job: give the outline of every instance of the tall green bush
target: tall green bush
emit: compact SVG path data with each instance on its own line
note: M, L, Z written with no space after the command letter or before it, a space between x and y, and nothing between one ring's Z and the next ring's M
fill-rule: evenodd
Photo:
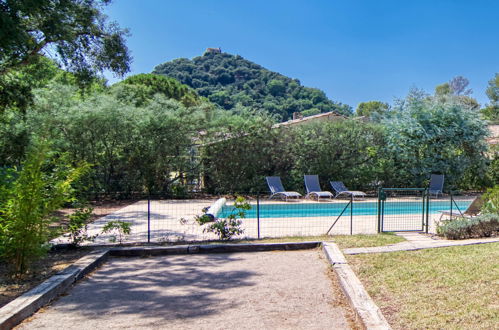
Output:
M66 202L71 201L73 190L71 184L80 177L88 169L87 165L76 168L71 167L64 157L51 153L46 143L32 145L20 171L10 174L18 176L1 189L0 228L0 258L11 264L15 273L23 273L34 259L38 258L46 252L48 236L48 226L50 222L50 214L59 208Z
M246 121L228 124L226 131L216 136L212 142L199 148L202 155L203 169L206 187L210 193L260 192L267 190L265 182L263 178L267 175L281 175L285 180L289 178L294 161L290 146L292 132L272 129L269 122L254 119Z
M76 98L70 99L76 90L66 85L38 91L37 107L28 114L27 124L31 131L48 133L56 150L67 152L73 161L85 161L93 165L89 184L95 192L141 192L166 193L171 192L173 186L190 176L195 176L197 170L193 148L201 127L207 126L207 118L212 110L203 106L186 107L177 101L158 95L152 96L145 106L137 106L120 100L113 95L99 93L82 100Z
M350 120L343 120L338 122L321 122L295 127L263 127L257 124L253 126L239 126L237 130L231 130L229 134L204 147L204 171L206 175L206 184L211 192L264 192L268 190L264 176L280 175L287 189L303 191L303 174L318 174L324 182L331 180L341 180L353 188L372 189L377 182L390 180L392 176L389 168L390 159L384 151L384 132L379 125Z
M468 170L475 169L474 177L479 175L483 176L487 166L478 166L486 162L485 153L487 149L485 138L488 134L485 122L480 119L475 109L462 102L461 98L450 96L443 98L430 96L419 91L413 91L405 99L398 102L384 122L388 136L387 142L388 148L394 156L394 170L400 180L400 184L415 186L423 186L427 183L430 173L441 173L446 175L446 186L457 187L463 182L463 177Z
M293 175L296 189L303 189L303 174L318 174L325 184L324 189L330 189L328 181L342 181L352 189L371 189L379 182L386 182L391 180L389 165L390 158L384 149L385 140L384 131L380 125L353 120L343 120L331 122L321 122L300 126L294 129L294 136L291 148L294 154Z
M484 205L482 209L482 212L487 213L492 213L499 214L499 185L497 185L492 188L488 189L484 195L483 194L484 201Z

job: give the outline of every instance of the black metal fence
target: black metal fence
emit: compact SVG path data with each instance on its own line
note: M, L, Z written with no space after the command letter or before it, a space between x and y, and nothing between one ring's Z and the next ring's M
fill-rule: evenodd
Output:
M207 230L210 223L201 226L195 219L207 212L212 212L213 218L224 219L237 211L234 203L236 196L243 196L250 208L240 220L243 233L233 238L259 239L270 237L370 234L387 231L434 231L436 223L442 219L443 213L438 211L452 210L456 213L464 211L472 200L473 196L460 196L446 195L435 198L430 198L425 188L403 189L385 188L364 198L349 196L342 198L321 198L321 200L305 198L283 200L272 198L267 194L239 194L219 196L198 195L188 199L169 199L156 195L101 195L88 203L94 208L91 222L88 226L89 235L98 235L94 243L105 244L116 236L116 232L101 233L105 225L113 221L128 223L132 231L125 239L129 242L178 242L211 240L218 239L217 235ZM57 242L63 242L67 238L61 237Z

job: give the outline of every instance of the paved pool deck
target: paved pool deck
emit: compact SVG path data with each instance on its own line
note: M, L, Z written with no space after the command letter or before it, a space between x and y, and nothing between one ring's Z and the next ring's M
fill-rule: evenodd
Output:
M200 241L217 239L217 235L205 231L203 227L198 225L195 218L203 213L203 209L212 205L217 199L173 200L151 200L149 204L147 200L142 200L124 207L106 216L100 218L88 225L88 235L99 235L93 243L86 244L109 244L112 234L101 234L102 228L110 221L123 221L131 223L131 233L126 242L155 242ZM314 236L325 235L334 223L335 224L328 234L333 235L366 234L377 234L378 219L377 215L354 215L351 220L348 209L341 217L334 216L317 216L289 217L261 218L259 222L254 218L246 218L241 220L244 233L236 238L253 238L303 236ZM422 220L421 215L415 214L405 214L401 215L384 215L384 231L405 230L410 230L421 226ZM280 205L284 208L289 205L304 205L317 204L317 200L304 199L287 202L276 200L262 199L259 204L264 205L271 204ZM320 200L320 204L347 204L349 200L344 199ZM435 232L435 223L440 218L440 214L431 214L429 232ZM377 202L377 198L367 198L363 200L357 200L353 203ZM58 237L52 243L68 243L68 237ZM397 198L397 202L413 201L418 199L409 197ZM256 200L249 200L253 205Z

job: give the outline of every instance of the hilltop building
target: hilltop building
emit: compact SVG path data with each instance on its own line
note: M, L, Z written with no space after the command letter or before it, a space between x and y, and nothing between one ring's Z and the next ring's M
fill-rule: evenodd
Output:
M212 54L221 54L222 52L221 48L220 47L218 48L207 48L204 53L203 55Z

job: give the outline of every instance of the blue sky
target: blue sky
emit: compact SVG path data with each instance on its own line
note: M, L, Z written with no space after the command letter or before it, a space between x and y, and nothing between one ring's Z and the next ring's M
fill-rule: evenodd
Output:
M419 0L415 1L353 0L318 0L300 1L262 0L242 1L218 0L115 0L104 12L122 27L130 28L131 34L127 42L134 58L131 74L150 72L156 65L180 57L191 58L202 54L207 47L221 47L224 52L240 55L269 69L300 80L304 86L321 88L333 100L349 104L355 108L359 102L377 100L392 103L395 98L404 97L413 86L432 92L435 86L461 74L468 78L475 98L482 104L488 102L485 91L488 82L499 69L499 1L489 0Z

